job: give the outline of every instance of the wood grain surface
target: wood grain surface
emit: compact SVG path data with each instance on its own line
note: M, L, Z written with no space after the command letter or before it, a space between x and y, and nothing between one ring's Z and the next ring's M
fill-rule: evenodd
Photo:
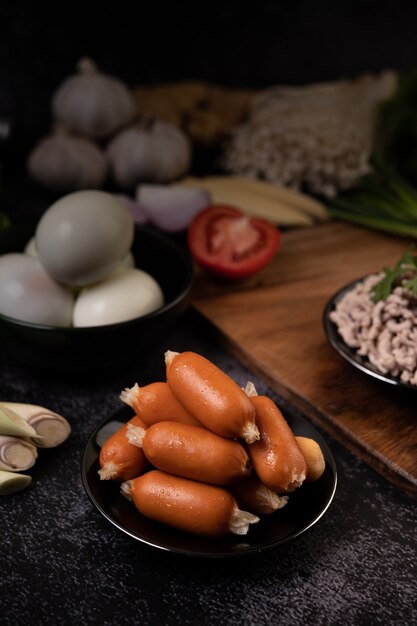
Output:
M239 284L226 284L208 277L202 273L198 275L193 295L193 307L213 323L229 349L287 400L393 483L413 497L417 499L417 422L416 409L417 393L403 391L367 376L344 361L329 344L323 330L322 317L326 303L335 292L350 281L394 263L409 244L406 240L337 222L330 222L319 226L285 232L281 249L271 264L255 277Z

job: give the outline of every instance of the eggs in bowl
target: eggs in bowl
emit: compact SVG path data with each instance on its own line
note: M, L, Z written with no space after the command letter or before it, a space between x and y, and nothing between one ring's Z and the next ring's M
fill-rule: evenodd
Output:
M134 224L130 252L135 268L149 275L159 285L163 298L163 303L152 311L119 322L67 327L21 320L6 314L0 314L0 341L8 358L32 367L40 367L59 371L82 372L115 368L139 358L169 331L188 305L193 278L193 266L187 251L172 239L151 228ZM36 225L18 225L0 233L0 253L22 253L35 233Z

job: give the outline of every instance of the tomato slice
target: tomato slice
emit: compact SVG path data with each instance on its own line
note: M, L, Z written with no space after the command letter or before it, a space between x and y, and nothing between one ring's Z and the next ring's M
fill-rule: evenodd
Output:
M219 205L212 205L198 213L190 225L188 232L188 243L190 251L193 257L199 264L218 276L229 279L242 279L251 276L269 263L279 248L281 236L279 230L273 225L261 219L249 217L235 207Z

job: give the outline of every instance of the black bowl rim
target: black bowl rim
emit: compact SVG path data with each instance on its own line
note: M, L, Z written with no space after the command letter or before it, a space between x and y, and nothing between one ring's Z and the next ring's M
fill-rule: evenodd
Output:
M175 307L178 303L187 298L193 284L195 274L193 264L191 259L182 248L165 235L157 231L143 225L135 224L135 233L139 232L143 232L167 244L181 256L187 271L184 281L184 286L176 297L165 304L156 310L145 315L121 322L97 326L76 327L58 326L29 322L8 316L0 313L0 322L4 322L10 325L42 331L46 333L54 333L59 332L65 334L78 335L94 332L106 332L106 329L113 330L116 328L128 328L138 323L139 320L148 320L163 314Z

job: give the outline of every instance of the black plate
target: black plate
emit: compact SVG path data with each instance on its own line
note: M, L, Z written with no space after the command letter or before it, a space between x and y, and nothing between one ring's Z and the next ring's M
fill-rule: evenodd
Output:
M313 438L318 442L323 452L326 462L325 472L319 480L313 483L303 485L298 491L290 495L288 504L282 509L271 515L263 516L260 522L251 526L247 535L243 536L232 535L221 539L208 539L187 534L162 524L151 521L140 514L131 502L120 493L120 484L108 481L100 481L98 474L98 464L99 448L95 442L97 433L107 422L115 420L124 422L132 417L132 410L127 406L102 422L91 435L86 445L82 461L82 477L84 486L93 504L104 517L121 531L138 541L153 547L188 556L219 558L242 556L265 551L279 546L293 539L306 531L320 519L330 505L336 489L337 479L336 464L329 447L315 428L300 416L286 415L286 419L295 434Z
M356 350L348 346L338 332L337 325L330 320L330 314L336 307L338 303L344 296L348 292L354 288L359 283L366 279L366 275L350 283L343 287L332 296L325 307L323 315L323 322L325 333L330 344L340 356L357 369L366 374L378 380L387 384L412 391L417 391L417 386L404 382L397 378L381 372L364 357L358 354Z

